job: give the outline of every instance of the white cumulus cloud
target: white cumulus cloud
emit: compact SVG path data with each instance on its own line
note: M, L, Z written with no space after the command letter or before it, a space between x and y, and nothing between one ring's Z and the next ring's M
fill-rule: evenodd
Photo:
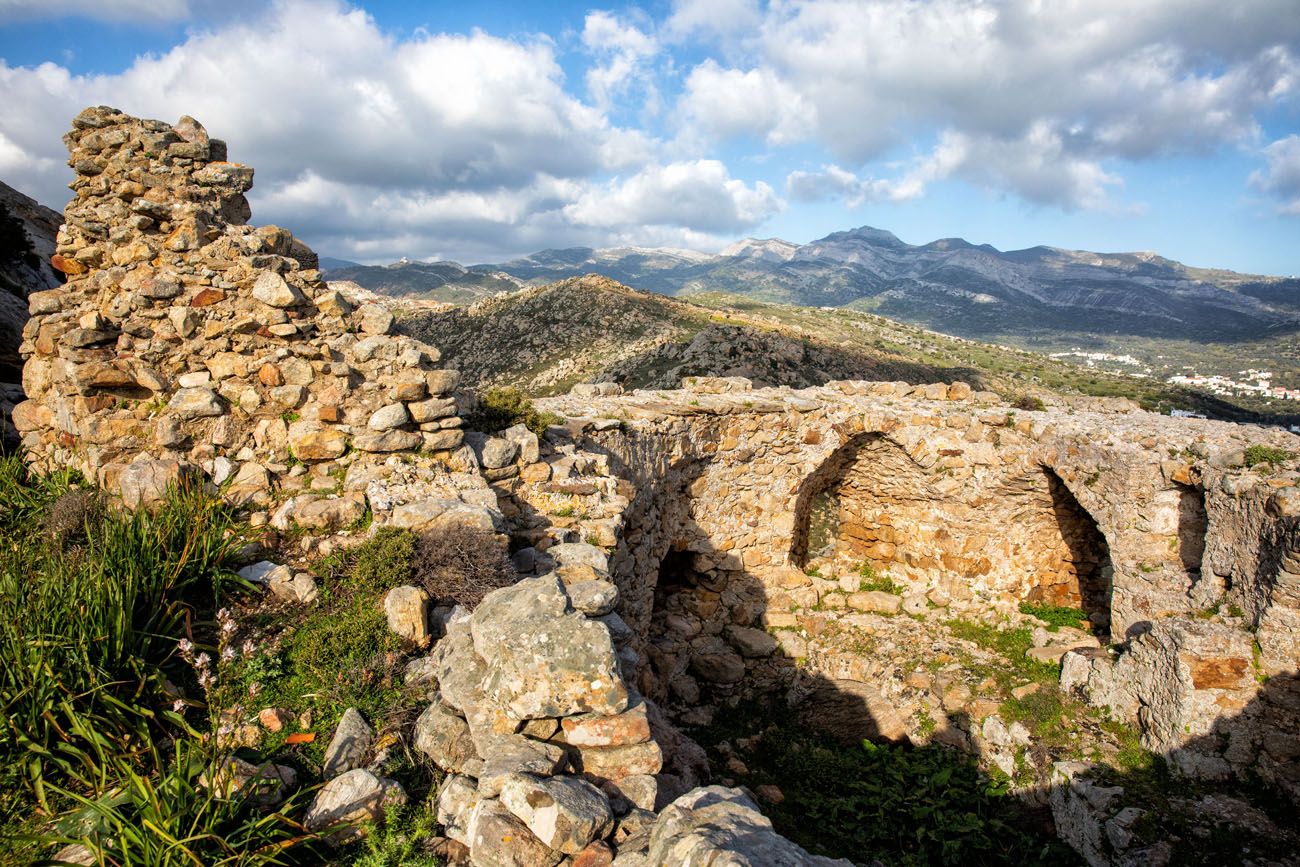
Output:
M1273 142L1262 150L1267 165L1264 169L1253 173L1250 179L1253 186L1279 200L1278 209L1281 214L1300 216L1300 135L1293 134Z
M760 181L752 185L731 177L725 165L719 161L702 159L652 166L626 179L616 178L607 184L593 187L564 209L565 215L578 225L611 228L625 228L642 225L687 227L713 233L739 232L753 227L781 209L783 203L768 184Z
M1260 135L1259 114L1295 99L1300 87L1300 19L1293 0L1248 0L1227 4L1212 0L1066 0L1044 4L1038 0L777 0L768 5L755 32L723 67L713 58L701 60L688 75L679 110L693 128L714 138L747 135L819 144L851 172L883 158L918 136L939 132L963 153L945 172L1039 202L1074 207L1110 206L1107 191L1119 187L1116 163L1201 153L1249 144ZM854 186L827 176L816 183L800 175L794 188L840 187L858 198L897 197L891 181ZM798 106L798 122L790 121L791 106Z

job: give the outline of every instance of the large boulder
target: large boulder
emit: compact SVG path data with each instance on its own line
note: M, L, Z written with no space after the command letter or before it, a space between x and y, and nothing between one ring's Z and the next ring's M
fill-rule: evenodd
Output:
M525 580L487 595L475 611L470 622L474 648L488 665L483 687L486 697L516 719L555 718L582 713L619 714L628 707L628 691L620 676L615 649L607 627L570 610L569 599L555 574Z
M757 805L741 789L712 786L696 789L680 797L662 811L651 833L648 855L649 864L682 867L828 867L852 867L852 862L812 855L774 831L770 820L763 816ZM870 853L860 853L864 862L870 859Z

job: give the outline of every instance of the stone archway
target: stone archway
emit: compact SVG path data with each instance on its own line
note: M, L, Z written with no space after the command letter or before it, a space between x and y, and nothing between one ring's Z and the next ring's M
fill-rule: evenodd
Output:
M1084 509L1055 472L1045 466L1017 464L1004 468L996 464L959 474L942 461L921 462L886 435L873 433L858 436L835 451L804 481L796 502L791 561L802 569L835 559L844 567L861 569L866 575L889 576L889 581L910 591L927 592L937 587L959 594L980 593L1009 604L1025 602L1082 609L1096 630L1103 633L1109 625L1112 570L1107 542L1091 515Z

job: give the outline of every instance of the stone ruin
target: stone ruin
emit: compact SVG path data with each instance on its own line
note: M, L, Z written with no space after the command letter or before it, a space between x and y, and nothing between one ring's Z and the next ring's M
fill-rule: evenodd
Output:
M355 306L320 280L316 255L286 229L247 226L253 168L226 161L226 146L190 117L173 126L100 107L81 112L66 139L77 175L52 264L69 277L65 287L32 294L23 345L25 401L12 412L28 458L39 467L72 466L135 503L148 500L187 469L200 469L236 499L265 504L273 490L310 489L351 452L366 463L394 453L455 450L464 438L453 393L458 374L438 367L438 350L392 334L393 314L377 305Z
M540 440L520 426L494 438L464 434L456 372L439 367L438 349L395 333L391 310L345 297L321 281L315 254L283 228L247 226L252 169L226 160L226 146L189 117L172 126L100 107L80 113L66 139L76 177L53 264L69 277L66 287L32 294L23 348L25 400L12 411L28 458L38 468L75 467L134 507L147 506L179 479L203 479L259 524L304 528L303 551L326 553L362 518L426 532L467 525L497 532L525 578L488 596L476 610L431 613L417 592L389 595L389 621L406 635L437 640L406 672L430 699L410 736L449 775L436 796L439 820L473 864L829 864L779 837L744 790L708 786L704 754L673 725L706 721L712 708L748 693L806 688L810 673L855 698L872 736L909 738L904 720L925 700L843 639L870 611L1014 610L1023 601L1082 607L1095 634L1035 649L1062 662L1062 685L1140 725L1144 743L1195 777L1258 773L1300 800L1300 721L1291 675L1300 663L1300 476L1242 467L1241 449L1260 442L1300 451L1300 439L1280 432L1150 414L1105 400L1067 410L1023 412L963 384L836 382L810 389L754 389L743 379L688 379L683 390L623 394L615 384L585 385L538 405L568 419ZM338 767L306 818L321 830L405 797L361 751ZM1089 841L1106 820L1064 762L1052 804L1063 834L1094 863L1109 863ZM818 575L817 564L853 560L904 582L904 595L862 588L855 575ZM972 723L939 731L945 742L982 752L1001 735L968 704ZM284 567L259 571L273 591L310 605L312 581Z

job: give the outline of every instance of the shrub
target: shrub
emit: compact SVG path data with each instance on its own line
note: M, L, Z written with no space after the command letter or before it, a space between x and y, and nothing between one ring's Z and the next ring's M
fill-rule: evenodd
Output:
M408 530L390 527L381 527L355 551L351 574L352 590L362 592L383 592L411 581L412 563L415 547L415 536Z
M428 840L436 836L437 824L435 816L427 809L394 808L386 814L382 825L370 827L351 863L351 867L439 867L438 859L422 850Z
M532 402L519 389L512 387L491 387L480 394L474 410L467 418L467 427L486 433L496 433L521 423L540 438L548 426L561 423L562 419L553 413L537 411Z
M1250 446L1244 450L1243 459L1245 466L1252 467L1262 463L1272 466L1280 464L1294 457L1293 453L1280 448L1257 444Z
M99 527L105 515L104 504L98 492L74 487L48 504L42 522L42 529L56 546L65 548L71 544L83 542Z
M1046 411L1046 406L1042 399L1035 395L1026 394L1018 397L1012 405L1016 409L1027 411Z
M452 530L423 533L415 545L414 570L415 579L429 594L432 599L444 604L460 604L469 609L475 608L485 595L493 590L513 583L519 578L507 555L506 547L496 534L482 528L462 528Z

